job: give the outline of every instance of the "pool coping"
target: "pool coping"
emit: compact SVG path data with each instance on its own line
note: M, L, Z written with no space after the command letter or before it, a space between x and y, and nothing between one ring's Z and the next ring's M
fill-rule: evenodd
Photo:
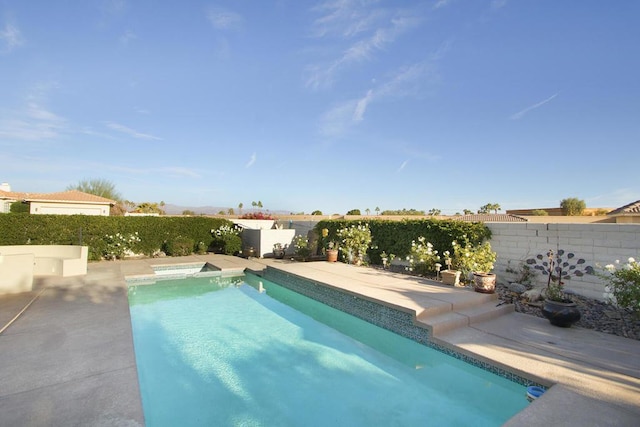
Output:
M4 379L0 394L0 410L4 421L17 425L33 424L37 420L48 425L95 424L120 421L129 425L144 425L134 358L130 314L122 308L128 306L125 277L152 274L152 265L209 262L224 270L258 271L279 262L214 255L177 258L110 261L89 264L87 276L72 278L49 277L38 281L33 292L0 297L0 327L35 297L34 303L0 336L0 376ZM556 385L505 424L509 426L545 423L551 425L588 425L635 426L640 415L640 404L636 401L640 391L640 371L637 367L640 342L577 328L566 330L549 326L545 320L518 313L513 313L494 320L448 332L435 338L442 344L494 364L503 364ZM368 286L367 282L376 282L384 272L364 267L333 266L326 262L288 263L283 265L311 278L323 278L334 287L343 286L351 279L368 292L378 292L384 297L383 286ZM571 344L568 348L551 348L541 336L565 340ZM391 297L387 303L397 306L404 305ZM100 322L95 321L96 308L101 313ZM81 399L85 404L75 405L75 399ZM405 304L415 308L415 300ZM120 336L113 342L114 333Z

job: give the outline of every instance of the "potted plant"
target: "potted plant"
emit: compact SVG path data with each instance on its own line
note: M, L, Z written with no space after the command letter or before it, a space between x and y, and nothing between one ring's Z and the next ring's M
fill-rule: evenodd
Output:
M409 263L408 270L417 275L424 276L433 277L435 272L436 278L442 264L439 264L440 258L438 251L434 249L432 243L426 241L425 237L421 236L417 240L412 241L409 255L405 258Z
M443 284L455 286L460 286L460 281L461 271L457 270L453 270L451 267L452 263L452 259L449 251L444 251L443 254L445 259L445 263L447 267L445 270L440 271L441 276Z
M275 243L273 246L273 253L275 258L279 259L283 259L285 255L286 247L287 246L284 246L280 243Z
M338 245L334 242L330 242L327 245L325 249L326 256L326 260L329 262L336 262L338 258L338 253L339 249Z
M584 259L578 259L574 261L575 255L571 253L566 254L566 260L564 250L559 250L554 254L553 250L549 250L546 256L546 261L543 255L539 254L534 258L527 260L527 264L535 266L533 268L542 272L542 274L547 275L547 285L544 291L545 298L543 303L542 312L543 316L547 318L553 326L568 327L580 320L581 314L576 303L567 297L564 288L564 281L571 279L571 275L580 277L585 274L593 274L593 268L589 266L581 266L586 263Z
M495 293L496 274L490 272L493 270L496 254L491 248L490 243L486 241L477 246L472 245L469 241L465 241L464 246L454 241L452 245L454 249L454 258L453 263L457 269L462 271L463 277L473 279L474 291L482 293Z
M339 245L335 242L328 239L329 231L326 227L321 230L322 236L322 251L325 255L328 262L336 262L338 258Z

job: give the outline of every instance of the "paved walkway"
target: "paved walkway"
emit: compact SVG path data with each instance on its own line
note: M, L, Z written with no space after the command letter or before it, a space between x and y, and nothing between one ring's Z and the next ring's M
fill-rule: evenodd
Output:
M479 315L470 307L495 307L494 300L467 290L443 286L429 281L373 269L326 262L297 263L275 260L253 260L215 255L91 263L87 277L39 279L34 292L0 297L0 338L0 425L144 425L140 401L124 276L153 275L152 265L209 262L226 271L259 270L268 265L336 287L416 314L417 322L433 329L438 343L549 385L556 384L539 399L507 423L512 426L531 425L563 425L636 426L640 417L640 342L577 328L564 329L551 326L546 320L513 312L510 308L501 310L498 317ZM439 328L445 318L448 325L454 317L455 328ZM14 322L6 326L29 302L33 302Z

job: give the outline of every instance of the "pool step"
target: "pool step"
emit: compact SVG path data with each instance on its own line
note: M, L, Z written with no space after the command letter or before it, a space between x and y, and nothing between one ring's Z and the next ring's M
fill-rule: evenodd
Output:
M465 327L477 323L488 320L513 312L515 309L513 304L501 304L496 298L483 303L464 307L451 310L447 312L433 315L423 313L416 319L417 323L423 324L430 328L434 336L447 332L460 327Z

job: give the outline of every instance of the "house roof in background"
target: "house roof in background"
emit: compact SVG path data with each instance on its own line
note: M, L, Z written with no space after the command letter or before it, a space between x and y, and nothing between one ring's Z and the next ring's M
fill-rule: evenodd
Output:
M28 194L24 199L25 201L54 202L65 202L99 204L115 204L115 201L113 200L76 190L71 190L63 192L42 194Z
M609 212L607 215L628 214L640 214L640 200L633 202Z
M472 222L525 222L529 221L525 218L510 214L473 214L469 215L462 215L453 217L453 219L458 220Z

